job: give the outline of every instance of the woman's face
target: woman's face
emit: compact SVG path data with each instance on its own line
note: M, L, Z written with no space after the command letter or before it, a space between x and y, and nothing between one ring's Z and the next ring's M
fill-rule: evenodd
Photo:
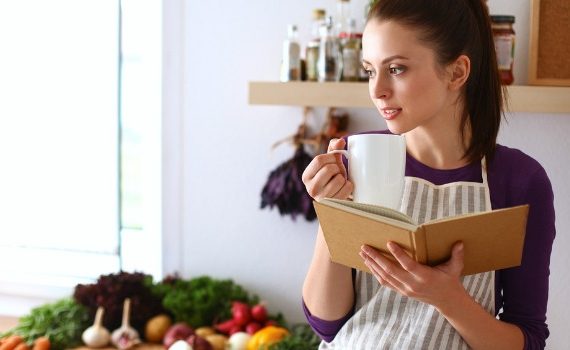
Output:
M418 40L416 31L393 21L382 21L372 20L366 26L363 36L363 64L369 75L369 93L381 116L385 119L389 129L394 133L401 134L419 127L436 127L447 120L450 113L454 112L453 101L454 96L448 88L447 74L443 68L437 68L434 51L423 44Z

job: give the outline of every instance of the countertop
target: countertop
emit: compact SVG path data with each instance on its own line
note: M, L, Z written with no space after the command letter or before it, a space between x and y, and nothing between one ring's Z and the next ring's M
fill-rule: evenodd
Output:
M18 317L4 316L0 316L0 332L4 332L14 327L18 324ZM141 350L164 350L163 346L159 344L141 344L132 349ZM92 349L85 347L80 347L75 350L92 350ZM109 348L98 349L101 350L116 350L116 348L108 347Z

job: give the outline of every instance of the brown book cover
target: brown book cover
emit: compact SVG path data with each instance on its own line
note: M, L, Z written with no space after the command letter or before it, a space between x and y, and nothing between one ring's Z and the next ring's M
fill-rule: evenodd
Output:
M486 212L462 215L429 221L419 226L407 215L391 209L373 205L356 203L351 201L326 198L314 203L317 214L332 261L367 272L367 268L359 254L362 245L366 244L375 247L387 256L391 257L386 245L389 240L400 245L412 257L418 262L432 266L445 262L450 258L452 245L461 240L464 244L464 275L518 266L521 262L529 205L518 206Z

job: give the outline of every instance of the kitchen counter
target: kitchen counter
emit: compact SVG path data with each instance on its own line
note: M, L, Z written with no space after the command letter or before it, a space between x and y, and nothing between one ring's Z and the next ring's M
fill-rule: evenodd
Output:
M157 344L141 344L134 348L132 349L134 350L164 350L164 346ZM81 347L76 349L74 350L92 350L92 349L85 347ZM107 348L103 348L98 350L117 350L116 348L109 347Z
M4 316L0 316L0 333L9 330L14 327L18 324L18 317ZM163 346L159 344L141 344L132 350L164 350ZM75 350L92 350L92 349L85 347L80 347ZM109 348L98 349L101 350L116 350L116 348L108 347Z

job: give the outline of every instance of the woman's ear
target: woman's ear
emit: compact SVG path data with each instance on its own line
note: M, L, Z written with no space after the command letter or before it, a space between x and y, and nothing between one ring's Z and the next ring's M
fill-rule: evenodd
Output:
M470 74L470 59L465 55L460 55L455 61L449 65L449 69L450 77L449 85L450 89L455 90L461 89L465 84Z

